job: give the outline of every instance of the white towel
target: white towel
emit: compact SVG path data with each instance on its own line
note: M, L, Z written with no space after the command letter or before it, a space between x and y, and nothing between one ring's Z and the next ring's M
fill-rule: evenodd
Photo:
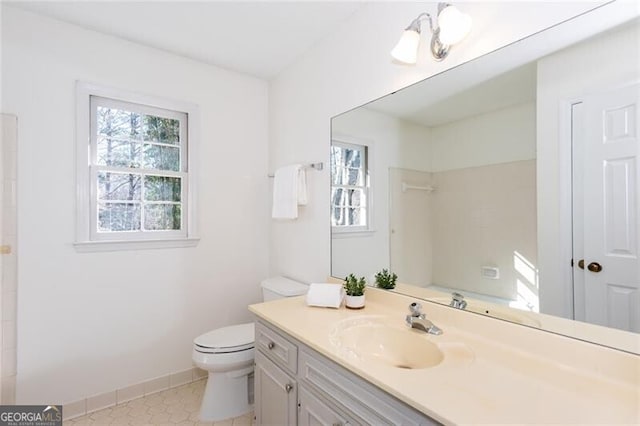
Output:
M307 186L306 173L306 169L301 167L298 171L298 176L297 199L297 205L307 205L308 200L307 197Z
M274 179L273 196L272 217L278 219L296 219L298 216L298 205L307 205L306 175L305 171L300 164L295 164L276 169Z
M311 283L308 290L306 300L307 305L312 306L338 308L341 306L344 295L343 287L341 284L319 283Z

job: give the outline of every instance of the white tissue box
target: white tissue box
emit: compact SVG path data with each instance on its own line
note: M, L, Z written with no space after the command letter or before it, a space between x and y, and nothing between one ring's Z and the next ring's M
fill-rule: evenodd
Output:
M340 307L344 298L345 293L341 284L317 283L311 283L308 290L306 300L307 305L312 306L336 308Z

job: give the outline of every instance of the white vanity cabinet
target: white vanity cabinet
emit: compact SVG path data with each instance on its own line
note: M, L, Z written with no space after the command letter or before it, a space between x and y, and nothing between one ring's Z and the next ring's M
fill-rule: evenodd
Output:
M260 323L256 323L255 332L255 379L254 383L255 389L255 413L258 424L265 425L297 425L298 386L295 378L297 371L297 346L289 341L278 333Z
M282 332L273 328L259 320L256 324L255 409L257 425L328 425L332 426L363 425L437 425L438 423L310 348Z
M296 381L282 369L268 359L258 350L255 356L255 378L254 382L255 390L255 413L258 424L267 425L290 425L297 424L297 413L298 393Z
M298 421L298 426L312 426L321 425L344 426L355 424L345 415L339 412L322 400L316 396L304 386L299 389L298 398L298 408L299 412Z

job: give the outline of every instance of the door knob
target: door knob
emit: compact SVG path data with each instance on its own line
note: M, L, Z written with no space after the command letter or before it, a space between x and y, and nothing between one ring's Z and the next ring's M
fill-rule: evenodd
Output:
M293 385L289 384L286 384L285 387L286 392L289 393L293 390Z
M580 259L578 262L578 266L580 269L584 269L584 259Z
M588 270L595 273L601 272L603 268L602 267L599 263L595 262L591 262L587 267Z

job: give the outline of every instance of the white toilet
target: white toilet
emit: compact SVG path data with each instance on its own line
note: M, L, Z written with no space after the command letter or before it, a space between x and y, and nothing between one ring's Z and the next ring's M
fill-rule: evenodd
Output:
M202 421L212 422L239 416L251 411L253 402L253 383L252 378L254 359L254 344L255 340L254 323L249 323L220 328L201 335L194 339L193 360L196 366L208 372L208 377L201 407L200 416ZM263 301L267 301L306 294L308 286L284 277L273 277L261 282Z

